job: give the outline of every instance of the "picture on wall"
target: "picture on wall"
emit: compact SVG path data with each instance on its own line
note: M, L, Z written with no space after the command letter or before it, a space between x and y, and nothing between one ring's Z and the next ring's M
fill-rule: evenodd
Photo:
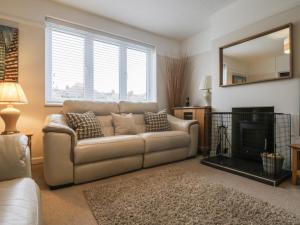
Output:
M12 81L17 82L18 80L18 29L16 28L0 25L0 81Z

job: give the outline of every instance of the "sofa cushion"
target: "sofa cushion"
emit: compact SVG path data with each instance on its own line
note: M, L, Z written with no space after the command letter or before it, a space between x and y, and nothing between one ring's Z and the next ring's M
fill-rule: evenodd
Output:
M37 225L42 224L40 206L40 194L39 189L35 183L31 178L20 178L7 181L0 182L0 224L20 225Z
M158 112L158 104L155 102L134 102L122 101L119 103L120 113L129 113L140 114L146 112Z
M164 110L157 113L147 112L145 112L145 118L146 128L146 132L156 132L167 131L171 129L169 122L168 123L167 112Z
M78 138L79 139L94 138L103 136L99 121L98 120L92 111L88 111L90 112L82 113L68 113L66 114L67 122L71 128L75 130Z
M108 116L97 116L98 121L99 120L102 132L105 137L108 136L113 136L114 134L114 129L112 120L112 116L110 115L106 115Z
M137 133L142 133L146 132L146 126L144 116L144 114L133 114L133 117L135 122Z
M74 151L74 164L81 164L110 159L124 157L133 155L144 154L144 142L143 138L137 135L121 135L119 136L114 136L98 138L88 139L78 141L77 145Z
M122 135L137 134L137 131L134 118L133 117L132 113L128 114L116 114L112 113L114 129L115 129L115 135Z
M188 133L183 131L167 131L163 132L155 132L138 134L145 140L145 152L152 152L178 148L183 147L189 146L190 142L190 137Z

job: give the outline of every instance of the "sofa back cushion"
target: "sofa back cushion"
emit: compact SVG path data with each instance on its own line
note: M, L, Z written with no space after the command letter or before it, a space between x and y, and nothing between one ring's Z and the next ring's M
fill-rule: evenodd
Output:
M118 114L112 113L113 123L115 131L115 135L132 135L137 134L137 130L136 127L135 120L132 113L126 114Z
M91 111L97 116L102 116L109 115L112 113L119 113L119 108L118 103L114 102L104 102L88 101L68 100L63 103L63 111L65 114L68 113L84 113L90 111Z
M154 113L158 112L158 104L154 102L134 102L122 101L118 103L116 102L102 102L86 101L70 100L66 100L63 105L63 111L65 114L71 112L80 113L84 113L88 111L93 111L96 116L100 122L102 133L106 136L111 136L115 135L111 113L124 113L129 114L127 113L132 113L137 127L137 133L145 133L146 127L144 117L144 112L154 112Z
M112 116L111 115L108 115L104 116L97 116L98 121L99 120L103 135L106 137L109 136L114 136L115 134L113 124Z
M158 112L158 104L155 102L135 102L121 101L119 104L120 113L129 113L138 114L142 114L145 112L154 112L154 113Z
M133 117L135 122L136 128L136 132L139 133L144 133L146 130L146 126L144 116L144 114L133 114Z

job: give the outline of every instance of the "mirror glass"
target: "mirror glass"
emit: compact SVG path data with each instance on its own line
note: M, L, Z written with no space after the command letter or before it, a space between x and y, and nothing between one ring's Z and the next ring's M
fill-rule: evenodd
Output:
M271 31L251 37L241 41L231 44L220 49L220 68L221 72L220 81L220 86L228 86L260 82L279 79L292 78L292 58L291 25L286 25L285 27L275 29Z

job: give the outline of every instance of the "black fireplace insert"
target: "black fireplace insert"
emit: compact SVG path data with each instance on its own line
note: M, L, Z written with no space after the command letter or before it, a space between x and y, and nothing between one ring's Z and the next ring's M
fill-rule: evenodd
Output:
M261 153L266 152L272 152L274 143L274 107L248 107L246 108L233 108L232 111L232 153L234 157L242 158L252 160L261 161Z

